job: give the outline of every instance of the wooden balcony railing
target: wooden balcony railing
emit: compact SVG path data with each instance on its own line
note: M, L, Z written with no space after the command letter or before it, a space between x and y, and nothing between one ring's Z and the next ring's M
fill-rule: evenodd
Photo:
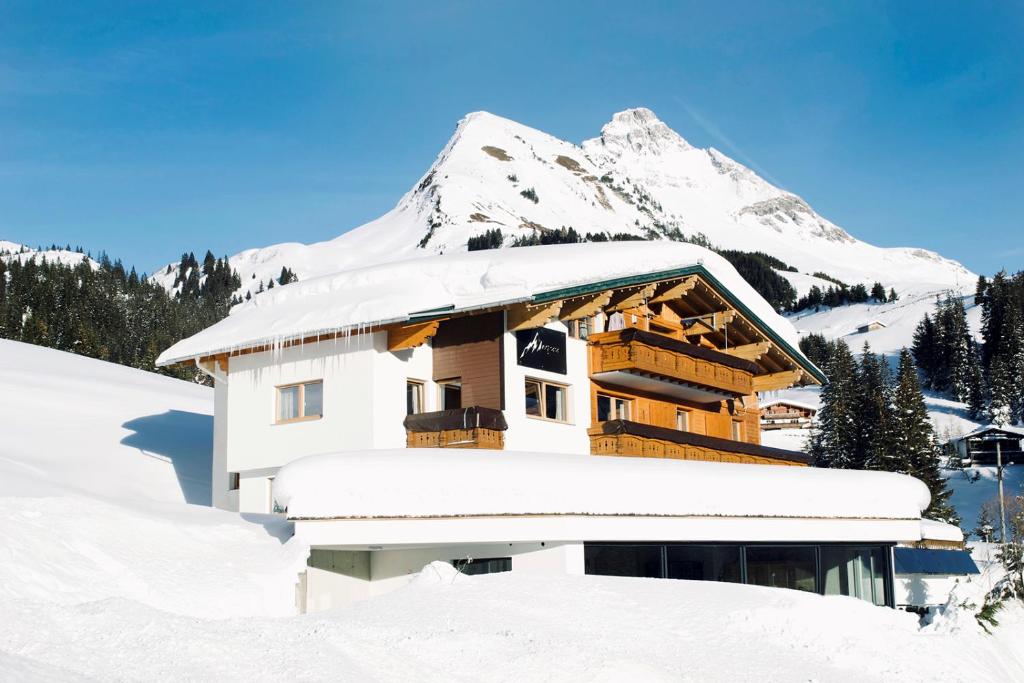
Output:
M623 420L613 420L601 424L588 430L592 455L605 455L647 457L742 463L806 466L810 463L810 457L804 453L774 448L654 426Z
M507 428L507 423L501 410L472 406L466 408L408 415L403 422L407 433L407 448L463 448L504 449L504 432Z
M592 374L594 379L634 388L658 391L686 399L707 402L753 394L753 375L759 370L755 364L747 360L654 333L632 328L590 335ZM649 384L652 380L661 382L667 386L653 387Z

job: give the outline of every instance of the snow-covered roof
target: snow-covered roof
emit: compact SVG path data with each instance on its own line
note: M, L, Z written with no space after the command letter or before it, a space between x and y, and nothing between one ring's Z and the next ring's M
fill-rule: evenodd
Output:
M779 404L787 405L814 411L818 411L818 406L805 402L796 400L792 400L784 398L776 398L761 403L759 407L764 408Z
M274 496L292 519L404 518L533 515L651 516L896 520L917 520L930 501L929 489L916 478L892 473L658 459L456 449L402 449L358 451L309 456L285 465L274 479Z
M752 288L725 259L711 251L692 244L661 241L646 242L593 243L512 248L424 257L341 272L269 290L234 308L229 317L164 351L156 362L161 366L248 347L280 344L285 341L338 332L352 332L372 326L405 321L426 313L452 313L534 300L541 296L573 288L641 279L699 273L712 280L711 284L762 328L764 332L788 348L788 352L817 377L824 377L798 350L798 337L792 325Z
M980 435L992 431L1002 431L1002 432L1024 436L1024 428L1009 425L1001 426L991 424L980 426L960 438L967 438Z
M941 541L963 542L964 538L963 531L957 526L929 519L921 519L921 534L923 539Z

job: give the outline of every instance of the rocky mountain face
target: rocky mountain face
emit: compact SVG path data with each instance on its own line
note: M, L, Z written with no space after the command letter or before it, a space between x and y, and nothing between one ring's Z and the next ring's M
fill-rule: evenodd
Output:
M230 258L246 289L255 291L257 283L278 276L284 265L293 270L301 280L371 263L467 249L469 238L500 229L503 246L569 226L580 234L632 235L650 239L682 239L702 235L719 248L766 252L800 271L786 275L801 292L818 280L810 275L820 271L849 283L879 281L902 292L971 286L974 276L958 263L922 249L875 247L859 240L815 212L801 197L776 187L718 150L695 148L647 109L637 108L615 114L596 137L578 145L483 111L467 115L426 173L390 212L333 240L309 245L287 243L245 251ZM154 276L170 288L176 276L174 264Z

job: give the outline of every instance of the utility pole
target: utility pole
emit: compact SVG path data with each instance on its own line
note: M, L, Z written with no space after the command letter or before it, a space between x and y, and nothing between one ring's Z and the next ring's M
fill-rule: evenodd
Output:
M996 440L997 464L998 495L999 499L1000 521L1001 528L1000 543L1005 545L1006 541L1006 520L1004 494L1003 479L1003 468L1001 454L1001 440Z

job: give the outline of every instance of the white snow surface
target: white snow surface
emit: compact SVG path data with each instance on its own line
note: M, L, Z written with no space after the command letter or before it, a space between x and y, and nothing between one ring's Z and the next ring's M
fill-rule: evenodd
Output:
M166 350L158 359L158 366L252 345L275 344L285 340L406 320L414 313L450 306L456 311L527 300L535 295L567 287L592 284L617 278L648 274L700 265L796 352L798 338L791 324L777 313L737 272L725 259L702 247L681 243L629 242L539 246L432 256L350 270L273 289L233 309L229 317Z
M17 261L21 263L44 260L50 263L59 263L72 266L87 262L94 268L98 267L99 263L90 259L84 254L65 249L36 249L17 243L0 239L0 260L7 262Z
M252 293L288 266L303 280L369 264L408 259L413 256L465 251L468 238L496 228L503 232L506 247L513 239L567 226L581 232L663 236L675 229L689 237L703 232L717 247L770 253L801 272L786 275L802 293L821 280L810 275L819 270L850 284L880 282L901 292L907 289L942 289L974 281L974 276L958 263L921 248L879 248L858 240L820 215L796 195L775 186L717 150L694 148L647 109L638 108L616 113L597 137L577 145L488 112L473 112L464 117L430 168L387 214L328 241L308 245L293 242L246 250L230 258L231 266L240 273L244 289ZM154 273L153 278L171 290L179 264L173 264ZM532 188L539 201L535 202L521 195Z
M346 452L308 456L284 465L274 480L274 494L292 519L315 518L412 517L529 514L916 519L931 500L926 486L915 478L891 473L642 458L623 458L480 450L402 449Z
M180 614L209 617L289 614L294 607L294 578L304 559L304 549L284 547L278 537L290 535L288 525L276 516L243 520L237 515L208 508L213 391L182 381L45 348L0 339L0 504L0 613L7 615L25 605L81 605L107 600L126 600Z
M963 542L964 535L961 529L957 526L933 520L922 519L921 525L923 538L931 540Z
M1000 627L989 637L955 604L923 630L914 616L851 599L732 584L588 576L535 576L510 573L468 578L446 566L431 565L405 589L335 611L291 617L295 571L305 552L280 543L287 530L268 518L246 518L184 502L202 490L197 468L180 481L175 466L208 457L212 392L185 383L55 351L0 340L0 429L0 673L10 681L183 680L253 681L684 680L974 681L1023 680L1024 611L1014 607L1000 613Z

